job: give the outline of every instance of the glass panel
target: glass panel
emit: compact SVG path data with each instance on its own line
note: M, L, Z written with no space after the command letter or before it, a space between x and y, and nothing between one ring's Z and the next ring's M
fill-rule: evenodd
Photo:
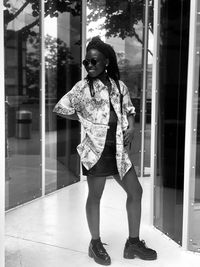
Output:
M149 8L148 13L149 11L148 18L148 54L147 71L146 92L146 112L145 124L144 145L144 176L149 176L150 174L150 159L151 139L151 109L152 89L152 73L153 53L154 38L153 33L153 1L149 0Z
M200 75L200 59L199 55L200 49L200 4L198 0L197 9L196 34L196 52L195 63L194 61L195 66L194 85L193 92L192 119L193 123L192 130L193 135L192 142L192 149L193 153L191 161L191 166L192 174L190 178L191 180L190 182L191 186L190 195L190 199L191 203L189 211L189 249L193 251L200 252L200 230L199 226L200 218L200 168L199 164L200 158L200 96L200 79L199 81Z
M81 59L81 1L63 1L65 2L62 6L55 1L51 1L51 6L47 1L45 5L45 61L46 73L45 77L46 85L46 155L46 193L48 193L80 180L80 173L79 158L76 149L77 146L80 142L80 127L79 122L64 119L55 115L52 111L55 104L60 98L72 88L75 83L81 79L81 69L80 65Z
M87 18L88 22L87 31L87 37L88 41L92 36L100 35L103 40L112 45L116 52L122 81L128 86L130 94L133 104L136 108L136 128L134 140L130 154L136 170L140 176L140 167L141 131L141 116L140 112L141 108L141 93L143 70L142 62L143 50L143 27L144 1L132 1L128 0L120 1L116 1L113 5L113 1L107 0L102 1L88 0L88 13Z
M190 1L184 0L182 1L161 1L160 19L159 64L159 81L157 86L158 90L157 131L157 175L155 179L155 204L154 225L163 232L179 244L182 244L183 198L184 162L185 127L187 79L188 47Z
M5 30L4 34L5 44L5 84L6 106L6 198L6 210L31 200L37 197L41 196L41 172L40 141L40 94L39 78L40 62L40 39L38 21L39 23L39 10L38 3L30 4L29 1L17 0L6 1L6 9L4 13Z
M195 100L194 107L194 112L196 113L197 119L196 125L194 125L194 129L197 129L196 142L196 166L195 185L195 190L194 199L195 203L200 203L200 165L198 164L200 161L200 100L199 96L200 92L200 82L199 78L200 70L200 62L199 57L196 57L196 76L195 74L197 88L196 88L198 91L198 95L196 92L194 102ZM198 1L198 8L197 25L196 32L197 30L197 35L196 50L198 54L200 51L200 4Z

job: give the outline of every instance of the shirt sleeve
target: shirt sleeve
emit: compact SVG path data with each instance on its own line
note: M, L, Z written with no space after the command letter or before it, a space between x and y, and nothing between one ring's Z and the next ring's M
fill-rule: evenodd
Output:
M75 113L76 112L80 111L81 107L81 101L82 97L81 90L81 85L79 81L78 83L74 85L74 87L67 93L63 96L55 106L53 110L53 112L54 112L59 115L71 115Z
M135 107L133 105L131 100L129 91L126 85L121 81L120 82L121 91L123 95L123 108L127 115L127 116L132 115L136 116L135 115L136 113L135 111Z

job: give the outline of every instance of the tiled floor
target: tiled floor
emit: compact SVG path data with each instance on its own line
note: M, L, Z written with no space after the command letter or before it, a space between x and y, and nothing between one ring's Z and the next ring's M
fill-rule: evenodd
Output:
M85 202L87 195L87 184L83 180L82 182L72 185L46 197L11 211L6 214L6 267L79 267L100 266L87 256L88 245L90 238L85 215ZM149 225L149 202L149 178L140 179L144 191L143 198L143 207L141 231L141 238L146 240L147 245L157 250L158 254L158 260L150 262L138 259L130 260L123 259L122 253L125 241L127 237L127 222L125 208L125 194L114 180L110 179L107 182L101 204L101 233L102 241L108 244L106 248L112 259L112 267L124 266L147 267L200 267L200 254L183 251L178 245Z

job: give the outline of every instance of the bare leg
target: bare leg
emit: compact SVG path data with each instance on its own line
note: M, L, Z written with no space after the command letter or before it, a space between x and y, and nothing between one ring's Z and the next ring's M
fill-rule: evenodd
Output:
M140 226L141 216L141 206L142 188L139 181L135 171L132 167L128 172L123 178L122 181L119 176L119 175L114 176L115 180L119 183L126 192L127 194L127 199L126 206L128 219L129 233L129 237L139 237Z
M98 239L100 236L100 202L103 191L105 186L106 178L107 177L89 177L87 178L88 186L88 196L86 204L86 212L89 229L92 237L92 239Z

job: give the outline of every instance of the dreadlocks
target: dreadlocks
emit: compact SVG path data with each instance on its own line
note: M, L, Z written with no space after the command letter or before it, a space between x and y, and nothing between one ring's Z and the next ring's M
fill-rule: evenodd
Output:
M98 35L97 37L93 37L91 41L88 44L86 51L87 52L92 49L95 49L102 53L105 57L109 59L109 64L106 69L107 71L107 75L114 80L118 88L120 96L121 109L122 111L122 96L119 83L120 75L119 69L118 67L116 54L112 46L103 42ZM88 74L86 78L87 79L90 89L91 95L94 96L94 92L93 83L94 78L91 78Z

